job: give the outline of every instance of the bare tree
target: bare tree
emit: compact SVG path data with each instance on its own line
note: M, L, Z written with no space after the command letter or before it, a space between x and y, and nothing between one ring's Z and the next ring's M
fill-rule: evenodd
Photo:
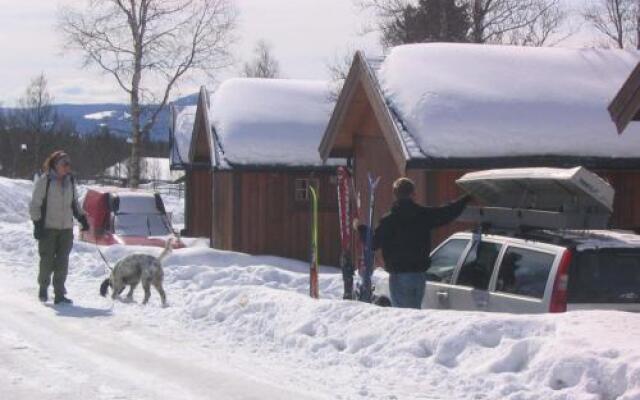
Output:
M567 25L568 14L567 10L559 5L557 1L541 2L534 3L530 12L538 17L529 24L522 28L511 31L506 36L506 41L511 44L525 46L553 46L568 38L576 32Z
M354 47L350 46L345 50L341 52L336 52L332 59L325 64L328 71L330 79L329 80L329 100L334 102L337 101L354 59L356 51Z
M632 45L640 49L640 12L637 0L598 0L590 3L583 13L585 20L589 23L599 32L615 43L616 47L621 48Z
M566 18L566 13L561 7L560 0L467 0L470 6L472 26L470 34L470 41L477 43L508 43L534 45L543 46L552 35L557 32Z
M24 94L18 101L18 109L16 110L15 119L20 128L31 135L31 155L32 160L31 164L32 172L38 171L41 160L41 144L43 135L54 131L57 121L57 115L53 106L53 96L49 93L47 79L43 73L32 79Z
M266 41L260 40L256 45L254 49L254 59L245 63L243 69L243 76L247 77L262 78L276 78L280 77L280 67L278 62L272 54L272 48Z
M69 7L63 8L59 14L59 25L71 49L79 50L83 53L86 65L96 65L113 78L119 87L129 96L132 131L132 140L129 175L130 186L135 187L139 184L140 170L139 164L141 141L151 131L161 111L166 105L172 90L183 76L193 70L200 70L212 75L217 70L228 65L230 60L228 51L235 22L235 12L228 0L85 0L85 8Z

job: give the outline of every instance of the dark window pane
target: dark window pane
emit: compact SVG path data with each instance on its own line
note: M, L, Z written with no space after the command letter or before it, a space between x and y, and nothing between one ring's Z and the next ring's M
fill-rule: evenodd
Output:
M584 252L577 254L570 270L568 293L568 301L575 303L640 303L640 251L627 249L605 249Z
M501 263L496 287L496 291L538 298L543 298L550 271L554 262L555 256L551 254L525 249L511 247L506 251Z
M429 280L450 283L456 265L468 243L468 239L452 239L437 250L431 257L430 267L427 271L427 279Z
M456 284L483 290L487 290L494 266L502 246L501 244L486 242L481 242L475 245L478 248L472 248L469 252L460 270Z

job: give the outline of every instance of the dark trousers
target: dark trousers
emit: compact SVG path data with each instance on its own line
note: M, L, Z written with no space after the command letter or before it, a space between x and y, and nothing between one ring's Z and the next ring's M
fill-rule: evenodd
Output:
M39 251L40 259L38 281L40 288L48 288L53 274L53 284L55 296L60 297L66 295L65 283L68 272L68 265L69 255L73 245L73 229L45 229L42 237L39 241Z

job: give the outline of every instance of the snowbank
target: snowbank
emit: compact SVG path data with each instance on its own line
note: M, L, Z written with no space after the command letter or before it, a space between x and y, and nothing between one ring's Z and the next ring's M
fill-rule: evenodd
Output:
M140 178L144 180L154 181L175 182L184 176L184 171L179 171L171 170L171 161L169 158L153 157L142 157L140 160ZM115 179L128 179L129 158L125 160L117 163L106 169L103 173L104 177Z
M458 157L498 157L536 155L567 155L587 157L626 157L637 158L640 151L640 126L631 126L628 133L619 137L607 111L607 106L640 59L640 53L636 51L592 49L540 48L507 46L439 43L400 46L393 49L377 71L384 96L400 117L409 134L417 142L424 156L441 158Z
M199 247L177 250L164 261L165 283L170 306L162 309L154 292L148 305L117 303L110 309L108 301L97 296L98 285L105 275L105 269L93 245L76 242L72 256L68 290L76 302L75 313L88 316L85 329L95 332L97 343L113 338L134 340L141 343L164 337L167 353L187 363L187 345L199 349L200 357L191 359L192 363L202 362L201 358L222 360L229 370L294 390L303 390L322 399L507 399L607 399L640 400L640 345L636 337L640 327L640 315L608 311L574 312L558 315L518 315L439 311L399 310L340 300L342 285L340 274L334 268L324 267L320 275L321 301L308 298L308 264L274 257L254 256ZM32 183L0 178L0 281L12 280L16 291L10 295L35 303L35 261L37 255L26 213ZM133 252L160 253L160 248L112 246L103 249L107 258L113 261ZM12 369L29 371L30 366L13 364ZM10 323L0 320L0 338L3 331ZM30 381L41 382L47 378L30 375ZM139 303L142 294L138 291L134 297Z

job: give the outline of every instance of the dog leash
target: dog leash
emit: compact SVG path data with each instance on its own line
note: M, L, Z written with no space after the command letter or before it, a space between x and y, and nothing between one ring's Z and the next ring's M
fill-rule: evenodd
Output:
M94 241L95 246L97 250L107 267L109 271L107 271L108 275L110 272L113 272L113 268L112 268L104 255L100 249L97 243L97 237L94 236L95 240Z

